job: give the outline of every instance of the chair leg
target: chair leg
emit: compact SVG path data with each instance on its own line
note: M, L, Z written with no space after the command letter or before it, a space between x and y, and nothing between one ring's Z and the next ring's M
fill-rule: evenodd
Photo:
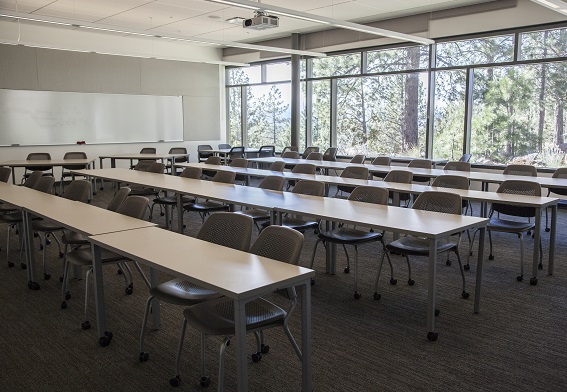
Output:
M123 274L127 285L125 289L125 293L130 296L133 292L133 287L132 272L127 262L121 262L123 263L118 263L118 264L120 268L123 272L125 271L127 272Z
M464 264L464 269L467 270L471 269L470 268L470 265L469 260L470 262L470 257L472 254L472 247L473 247L476 236L476 233L480 230L476 229L473 233L472 241L469 234L469 248L467 254L467 260L465 266Z
M71 298L71 295L68 289L69 280L68 279L69 263L66 259L64 262L63 274L62 283L62 288L61 297L62 295L61 309L66 309L67 307L67 303L66 301Z
M523 280L524 268L523 262L524 260L524 252L523 235L522 233L518 233L518 235L520 242L520 274L521 275L517 276L517 281L521 281Z
M222 344L221 344L219 360L218 386L218 392L223 392L224 390L224 370L225 354L226 348L230 343L230 337L225 337Z
M408 285L412 286L416 283L415 282L412 278L412 275L410 262L409 257L408 255L403 255L405 256L408 268Z
M150 296L146 301L144 315L142 327L140 335L140 348L139 359L142 363L148 361L149 357L149 353L145 352L144 349L144 343L145 333L147 325L147 321L151 306L152 301L154 298L154 296Z
M493 249L493 245L491 232L492 231L488 230L489 242L490 251L489 256L489 260L494 260Z
M469 293L466 292L466 288L465 284L466 284L463 266L461 260L457 247L454 251L457 258L461 275L462 279L462 292L461 294L462 298L466 299L469 297Z
M342 245L346 256L347 262L347 264L344 270L344 273L349 273L350 271L350 259L348 253L348 252L345 245L344 244Z
M90 323L88 319L88 295L90 283L90 275L92 272L92 268L89 268L86 274L85 279L85 284L84 315L84 320L81 326L83 330L87 330L90 329Z
M356 244L354 247L355 252L354 265L354 282L355 290L354 294L354 298L356 299L360 299L361 297L360 292L359 294L357 290L358 278L358 250ZM346 247L345 250L346 252Z
M380 277L384 259L385 255L386 257L386 252L383 252L382 256L379 263L376 279L375 278L374 294L373 296L375 300L379 300L381 297L381 296L377 291L379 279ZM390 261L389 257L388 258Z
M310 266L310 267L308 268L313 269L315 254L316 256L316 252L318 245L322 240L319 238L318 238L314 246L313 253L312 251L312 256Z
M176 358L176 364L175 362L176 370L176 376L170 379L170 385L175 387L179 386L181 381L180 378L180 360L181 354L183 347L183 343L186 331L187 326L187 322L185 318L183 318L181 331L180 336Z

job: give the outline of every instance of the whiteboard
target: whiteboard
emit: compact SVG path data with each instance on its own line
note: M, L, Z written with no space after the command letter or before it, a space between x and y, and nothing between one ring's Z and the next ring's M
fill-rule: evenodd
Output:
M0 145L41 145L74 144L78 141L84 141L88 144L136 142L183 141L183 117L182 96L157 96L41 91L17 90L0 89Z

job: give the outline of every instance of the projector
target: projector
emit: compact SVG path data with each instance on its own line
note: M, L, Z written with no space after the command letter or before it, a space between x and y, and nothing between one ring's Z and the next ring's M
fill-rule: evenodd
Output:
M264 13L260 12L256 12L254 17L249 19L245 19L243 22L243 27L249 29L260 30L264 30L272 28L275 28L279 26L279 18L276 16L268 15Z

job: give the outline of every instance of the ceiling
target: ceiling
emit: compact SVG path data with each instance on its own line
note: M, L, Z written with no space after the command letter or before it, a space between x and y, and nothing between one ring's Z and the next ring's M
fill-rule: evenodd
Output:
M146 31L150 33L226 41L246 42L250 43L287 36L294 32L304 33L329 29L326 25L281 16L278 28L261 31L257 31L243 28L241 22L233 25L226 20L236 17L251 18L254 11L201 0L6 0L0 0L0 9L48 17L62 18L77 22L86 22L110 26L124 30L131 29ZM336 19L362 23L486 2L487 0L309 0L263 0L261 4L268 4Z

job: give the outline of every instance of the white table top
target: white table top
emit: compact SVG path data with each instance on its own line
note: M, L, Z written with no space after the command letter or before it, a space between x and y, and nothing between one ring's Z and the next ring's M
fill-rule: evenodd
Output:
M88 165L94 162L95 158L88 158L86 159L62 159L40 160L15 160L5 161L0 164L0 166L18 167L22 167L29 166L29 167L36 166L54 166L75 165L79 166L84 165Z
M199 152L206 153L213 153L220 154L224 155L230 153L231 149L220 149L215 149L199 150ZM259 152L259 148L255 148L245 147L244 152L245 153L257 153Z
M177 157L181 157L188 156L188 154L151 154L131 153L122 154L104 155L99 156L100 159L169 159Z
M157 228L144 228L94 236L89 238L93 243L135 260L141 261L163 271L176 275L180 275L199 285L216 291L230 298L239 300L256 297L268 292L298 284L314 276L314 271L309 269L281 262L225 247L169 231Z

